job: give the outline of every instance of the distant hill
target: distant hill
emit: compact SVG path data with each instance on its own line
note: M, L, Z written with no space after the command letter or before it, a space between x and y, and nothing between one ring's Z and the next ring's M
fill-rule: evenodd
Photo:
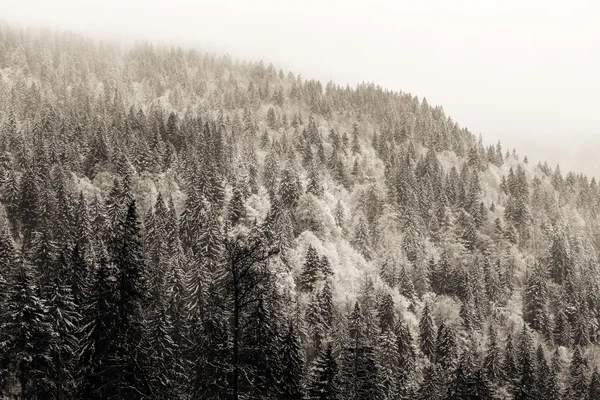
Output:
M307 80L273 66L195 51L141 44L125 50L75 35L38 30L22 31L0 26L0 176L1 180L0 297L0 392L11 399L20 392L26 398L285 399L492 399L592 399L600 394L596 346L600 339L599 190L596 180L533 163L498 144L490 147L424 99L369 84L347 87Z

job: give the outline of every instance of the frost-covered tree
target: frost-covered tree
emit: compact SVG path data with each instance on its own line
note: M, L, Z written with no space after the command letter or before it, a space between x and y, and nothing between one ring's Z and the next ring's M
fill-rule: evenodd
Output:
M363 215L359 215L356 222L353 235L352 242L353 247L364 257L367 261L371 259L371 247L370 232L367 220Z
M335 358L333 357L331 344L329 344L315 360L312 365L309 374L307 389L307 398L311 400L324 400L337 399L340 393L339 384L338 367Z
M436 337L434 322L431 313L429 303L426 303L422 313L421 318L419 324L419 343L421 350L431 361L435 361Z
M47 304L37 294L37 288L33 280L32 267L25 259L18 261L12 276L12 284L6 296L6 301L0 317L0 345L3 370L13 371L20 395L24 398L48 398L54 394L60 382L54 379L53 368L53 340L56 334L52 322Z

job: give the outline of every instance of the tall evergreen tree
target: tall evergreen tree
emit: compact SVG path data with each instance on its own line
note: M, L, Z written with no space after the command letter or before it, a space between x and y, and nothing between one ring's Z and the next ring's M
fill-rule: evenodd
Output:
M1 316L0 323L0 339L1 359L3 368L14 371L21 398L51 398L56 392L56 380L52 379L53 361L53 353L52 349L53 339L56 334L51 321L48 308L44 301L37 296L37 289L34 284L31 265L21 258L17 263Z
M527 280L525 291L524 308L524 320L530 324L532 328L539 331L544 334L550 336L550 327L548 307L548 291L546 283L546 275L541 263L537 263Z
M429 306L429 303L426 303L424 308L422 314L419 324L419 342L421 350L431 361L435 361L435 350L436 346L435 337L435 330L434 323Z
M320 260L318 255L316 251L312 245L309 245L307 250L305 262L299 278L301 290L308 292L313 291L315 287L317 281L319 277L320 267Z
M575 347L570 367L570 376L568 390L568 395L569 399L580 400L586 400L589 389L588 388L588 384L586 372L587 372L587 363L582 355L579 347Z
M302 385L304 365L301 352L299 339L291 323L288 330L282 341L281 354L282 358L281 363L281 396L287 399L294 400L302 400L304 390Z
M331 344L328 344L327 346L312 364L309 376L307 388L307 399L312 400L337 400L340 393L338 379L338 367L335 358L333 357Z

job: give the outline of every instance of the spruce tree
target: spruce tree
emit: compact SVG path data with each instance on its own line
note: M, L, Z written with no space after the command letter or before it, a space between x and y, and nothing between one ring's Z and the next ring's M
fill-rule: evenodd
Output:
M51 398L56 392L56 382L53 378L53 339L56 335L50 317L48 308L44 301L36 295L38 291L33 280L32 268L25 259L21 259L17 263L14 273L10 280L5 304L0 317L0 359L4 368L14 372L21 398Z
M324 285L318 296L319 308L322 314L321 319L323 323L326 331L327 330L333 327L334 319L334 308L333 299L330 282L326 280Z
M435 343L435 331L434 322L430 312L429 303L426 303L424 308L422 314L419 324L419 344L422 351L424 355L428 357L431 362L435 360L436 341Z
M371 247L370 234L369 230L368 223L365 217L362 214L358 217L354 232L352 240L352 245L368 262L371 258Z
M227 324L224 319L228 314L210 313L201 318L195 317L192 323L190 338L190 345L187 356L191 366L186 377L189 381L189 392L192 398L200 398L204 396L208 398L227 398L231 392L230 387L230 364L231 352Z
M552 398L553 393L553 389L552 374L547 362L543 347L539 343L536 353L537 373L536 377L537 381L536 393L539 398Z
M308 335L311 341L313 351L308 354L310 359L312 359L312 355L321 351L321 344L324 338L327 327L323 319L324 315L320 307L321 305L319 299L315 294L311 294L305 315L305 319L308 326Z
M383 393L386 398L395 398L399 396L400 392L398 385L400 382L400 370L399 365L400 357L398 352L397 339L393 329L387 329L378 336L377 345L377 361L380 368L380 377Z
M229 204L228 211L228 218L230 223L234 226L245 219L246 213L244 202L243 194L238 185L235 185L233 189L233 194Z
M348 340L342 351L340 366L340 378L342 397L350 399L360 399L365 398L380 399L382 395L382 390L379 379L379 369L373 347L368 344L373 339L366 336L366 325L363 313L357 302L349 317L348 336Z
M128 207L126 216L118 231L121 235L116 239L115 252L112 256L116 271L118 321L116 341L118 346L117 358L120 369L116 383L119 394L138 398L149 391L147 383L143 378L144 359L141 344L143 329L143 317L142 313L146 295L144 277L146 273L137 212L136 202L132 201Z
M282 341L281 354L282 358L281 363L281 371L282 375L280 380L281 394L284 398L292 400L302 400L304 391L302 384L303 380L304 364L302 357L300 346L300 341L291 323L287 332Z
M83 323L80 333L81 339L81 354L80 358L81 380L79 384L79 394L80 398L95 399L116 398L119 392L117 384L120 372L118 366L118 336L119 314L117 306L118 296L116 279L117 273L113 264L109 263L106 254L99 254L99 263L95 271L93 282L89 296L82 311Z
M153 306L153 310L145 322L145 342L148 346L146 355L148 360L147 376L152 388L153 398L160 399L171 399L175 397L179 388L175 387L178 369L175 363L175 352L177 345L174 341L171 335L173 328L171 319L168 313L166 301L162 297L158 304Z
M410 397L413 391L414 381L414 376L416 365L416 351L412 335L407 325L403 319L401 319L396 323L395 332L397 340L396 344L397 346L399 358L398 365L398 369L399 377L397 386L399 394L405 398Z
M312 194L316 197L321 197L323 194L323 188L320 179L319 174L313 162L308 170L308 181L307 185L306 192Z
M522 331L519 343L518 363L521 376L515 388L514 393L515 400L531 400L535 399L538 385L537 376L537 369L532 339L527 327L525 326Z
M453 382L448 386L447 391L446 400L459 400L480 399L476 395L476 383L474 378L473 363L470 352L468 350L463 356L457 366L457 367Z
M301 290L306 292L310 292L314 290L317 281L319 276L321 261L316 251L312 245L309 245L307 250L305 262L299 278Z
M502 365L503 365L504 375L505 382L510 386L516 384L516 381L519 377L520 371L516 353L515 350L512 335L509 333L506 339L504 358Z
M389 293L385 293L381 299L378 306L378 312L379 326L382 333L389 331L393 331L395 324L395 314L393 297Z
M527 280L524 297L524 313L523 317L525 321L529 323L533 329L537 330L546 335L550 336L550 326L548 312L548 291L546 283L546 275L541 263L537 263Z
M597 368L594 368L594 370L592 374L590 382L588 395L588 399L600 399L600 373L599 373Z
M555 315L555 324L553 332L553 336L555 344L559 346L569 347L572 342L572 331L567 317L563 310L563 307L559 307L559 308Z
M326 278L334 275L334 273L330 262L326 255L321 256L320 265L320 270L324 278L325 277Z
M307 388L307 399L312 400L334 400L339 398L338 367L335 359L333 356L330 342L313 363L310 370Z
M486 375L491 382L495 384L499 383L504 374L501 357L496 330L494 322L490 323L488 338L488 344L486 354L484 361L484 367Z
M439 326L435 352L435 361L440 367L441 372L445 375L452 374L458 363L458 358L459 356L456 335L453 329L443 323Z
M429 364L425 369L424 373L424 377L422 382L419 388L415 398L418 400L444 400L444 388L441 382L442 377L440 372L436 364Z
M50 380L55 392L55 398L60 399L74 395L75 390L76 364L77 360L76 356L79 349L77 332L80 327L81 318L79 305L75 302L71 292L71 287L60 279L56 279L51 284L47 302L48 308L48 316L54 333L50 348L51 368Z
M586 400L589 389L588 381L586 376L587 368L587 362L582 355L579 347L575 347L570 367L570 376L568 390L568 398L575 400Z
M277 326L272 313L263 300L259 300L249 315L242 337L240 358L244 372L241 384L242 391L250 396L269 399L278 397L278 381L281 365L281 355L278 351L280 338L277 331Z
M298 204L298 201L300 196L301 186L298 175L294 168L288 164L284 169L281 176L281 180L279 190L280 197L285 208L293 212Z

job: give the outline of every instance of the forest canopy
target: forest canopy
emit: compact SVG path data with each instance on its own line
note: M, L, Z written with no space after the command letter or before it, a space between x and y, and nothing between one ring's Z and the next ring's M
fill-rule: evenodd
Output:
M600 340L599 189L595 179L535 164L498 144L489 147L445 114L443 109L407 93L389 91L370 83L352 87L314 81L261 62L250 62L192 50L141 43L127 48L66 33L43 30L21 30L0 24L0 397L28 399L521 399L600 399L597 346Z

